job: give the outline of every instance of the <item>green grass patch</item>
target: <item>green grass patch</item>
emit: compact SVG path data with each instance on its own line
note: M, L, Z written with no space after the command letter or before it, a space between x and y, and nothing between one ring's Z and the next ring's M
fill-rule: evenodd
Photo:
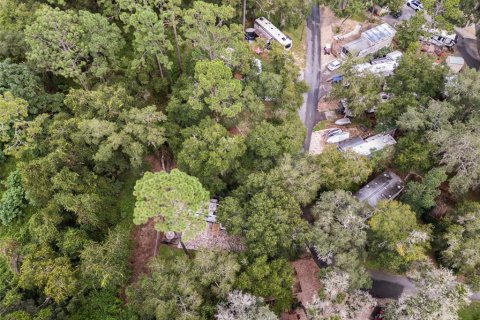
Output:
M480 302L472 302L468 307L464 308L459 311L459 319L462 320L480 320Z
M122 177L122 188L118 202L118 208L120 211L122 219L133 219L133 212L135 205L135 198L133 194L134 187L137 180L141 178L141 175L136 171L130 171Z
M367 15L363 12L361 12L351 16L351 19L358 22L362 22L362 23L366 21L368 19Z
M178 256L184 256L185 254L183 250L170 246L162 244L161 245L160 243L157 257L161 258L162 259L172 259Z
M317 131L324 130L326 128L327 122L325 121L321 121L319 122L314 126L313 130L314 132Z
M289 36L292 40L293 44L291 51L292 53L302 65L302 67L305 67L306 53L306 39L307 35L306 26L306 22L304 21L296 28L289 28L285 30L285 34Z
M12 157L7 157L5 161L1 163L0 164L0 179L3 180L7 178L10 173L16 169L16 162L14 158Z

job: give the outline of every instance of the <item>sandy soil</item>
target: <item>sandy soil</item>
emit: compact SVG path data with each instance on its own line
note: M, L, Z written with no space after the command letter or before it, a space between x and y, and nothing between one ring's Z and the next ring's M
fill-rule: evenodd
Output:
M343 19L336 17L332 10L327 7L323 6L321 8L321 21L320 25L321 33L322 63L322 69L328 64L337 58L333 54L327 55L323 55L323 49L327 43L333 44L336 41L332 38L338 33L335 32L339 31L338 35L339 34L345 34L349 32L354 30L355 26L359 24L358 22L350 19L348 19L342 24Z

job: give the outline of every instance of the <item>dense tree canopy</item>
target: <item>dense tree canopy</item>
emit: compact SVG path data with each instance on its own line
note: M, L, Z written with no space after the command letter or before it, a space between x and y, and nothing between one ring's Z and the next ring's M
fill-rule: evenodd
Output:
M429 264L419 266L418 269L409 273L409 277L414 280L417 288L416 293L412 295L402 295L398 301L389 305L385 314L386 319L391 320L411 320L420 318L429 320L442 319L458 319L458 313L459 309L469 303L469 297L470 293L467 287L456 280L454 275L448 269L437 269L433 266Z
M312 238L311 243L314 247L320 258L328 265L347 274L349 278L349 287L346 289L350 290L369 287L370 283L369 277L362 265L366 258L367 225L365 221L369 214L370 209L363 204L358 202L355 198L345 191L338 190L336 191L323 193L318 201L312 210L315 221L312 230Z
M193 260L189 260L183 255L166 259L158 258L152 261L150 265L151 275L144 275L138 282L127 289L127 294L133 309L141 319L201 319L202 314L213 316L214 307L218 299L227 297L233 286L239 266L233 257L225 253L205 252L198 252Z
M480 205L476 202L468 202L458 207L454 222L450 225L442 236L442 243L444 247L442 254L442 261L448 266L465 274L470 275L472 281L476 281L475 286L478 287L478 278L480 275L478 271L480 264L480 257L478 256L480 241L479 235L480 225Z
M93 14L87 11L64 11L43 6L37 13L37 17L34 23L26 28L25 36L29 49L27 53L27 58L39 67L57 74L77 81L84 86L88 85L88 77L101 78L107 75L115 66L118 53L122 47L124 41L117 26L110 23L108 19L98 14Z
M292 196L282 188L277 185L258 186L264 182L264 175L260 174L257 176L250 176L247 183L257 184L258 191L251 195L244 194L242 197L241 190L238 190L237 196L225 198L219 211L219 219L232 233L244 236L249 250L253 256L259 256L266 255L270 257L285 256L289 256L297 246L303 246L302 240L306 235L306 223L301 217L301 210L298 204ZM242 198L247 195L248 199Z
M407 186L407 190L403 197L403 201L408 204L409 204L413 211L420 215L429 209L435 206L436 202L435 203L436 198L440 195L441 191L439 190L440 184L447 180L447 176L443 168L434 168L425 174L424 179L420 182L409 182Z
M256 259L239 276L237 282L238 287L251 293L257 296L274 299L274 310L279 313L289 309L293 301L291 293L291 288L294 281L293 269L292 268L285 259L276 259L271 261L267 261L267 256L263 256Z
M366 182L369 176L373 172L372 163L365 157L352 152L340 152L333 146L329 147L326 147L323 153L317 157L317 161L321 171L322 177L321 179L323 188L331 191L338 189L349 190L353 190Z
M22 186L21 181L21 177L18 171L12 171L5 182L6 191L3 194L0 200L0 220L4 225L8 225L10 223L18 216L22 215L23 210L26 206L25 196L25 192Z
M380 203L375 210L372 217L369 221L371 238L371 249L374 253L378 262L389 268L396 269L402 268L414 261L422 260L426 259L426 251L429 247L430 230L427 226L423 226L418 224L415 213L409 207L394 200L389 202L384 201Z
M189 174L196 176L209 191L213 194L223 191L226 187L227 178L230 173L239 166L239 160L246 150L243 137L239 136L230 136L226 128L210 120L204 120L197 126L185 129L182 133L187 139L182 144L181 150L178 154L178 164L179 168Z
M321 297L316 295L311 303L306 306L308 315L311 319L318 320L338 319L341 320L360 319L366 312L376 305L375 299L367 292L359 290L349 290L352 286L350 282L350 278L347 273L335 271L331 271L322 279L323 288L320 293Z
M251 295L240 291L234 291L228 294L227 303L218 306L218 310L215 319L220 320L276 320L277 318L275 314L263 305L263 299Z
M293 40L293 51L274 41L259 54L267 42L260 37L253 46L245 41L242 25L243 2L235 0L216 1L150 0L1 0L0 9L0 318L9 320L98 319L189 319L277 319L281 312L296 307L293 291L296 276L291 261L313 252L322 268L319 276L323 286L306 310L314 319L356 319L375 302L362 290L371 286L366 266L405 270L417 260L433 259L464 277L467 284L479 284L477 212L478 165L479 73L467 68L454 77L445 77L449 71L419 51L418 38L426 28L448 29L478 18L477 2L465 0L424 0L425 10L433 19L424 20L421 14L398 24L394 46L406 51L393 75L385 78L354 73L353 60L344 63L342 72L349 85L334 85L332 96L346 99L356 117L351 126L366 125L369 132L396 128L396 146L367 158L351 152L340 153L334 146L326 147L321 155L310 155L303 149L306 131L298 114L308 87L301 77L307 16L314 2L298 0L246 1L246 28L258 17L265 16ZM467 292L448 272L434 270L424 276L413 276L420 288L414 298L404 297L388 307L390 319L454 318ZM406 189L399 202L382 203L375 209L358 202L351 194L387 167L406 179ZM354 0L323 0L342 18L361 19L370 3ZM374 3L398 11L404 3L398 0L381 0ZM217 218L205 216L210 198L218 199ZM167 244L162 237L169 230L182 235ZM387 92L389 100L380 104L381 91ZM178 239L188 255L175 248ZM433 209L441 214L423 215Z

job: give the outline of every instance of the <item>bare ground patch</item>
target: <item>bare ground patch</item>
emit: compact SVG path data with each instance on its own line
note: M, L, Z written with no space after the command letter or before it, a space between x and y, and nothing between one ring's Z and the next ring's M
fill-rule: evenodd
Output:
M148 267L149 260L157 254L160 241L163 237L163 234L156 231L154 227L154 220L150 219L147 223L143 225L135 226L131 233L132 247L131 254L129 260L129 266L132 273L127 285L134 283L139 279L141 275L149 272ZM167 148L162 148L153 154L145 156L145 160L151 172L170 171L176 167L172 153ZM126 301L126 296L124 290L122 290L121 296L124 301Z
M136 282L139 278L141 274L148 272L148 261L158 252L157 237L163 236L155 230L153 219L150 219L147 224L135 227L132 236L133 240L132 253L129 261L132 271L132 275L129 282L132 283Z

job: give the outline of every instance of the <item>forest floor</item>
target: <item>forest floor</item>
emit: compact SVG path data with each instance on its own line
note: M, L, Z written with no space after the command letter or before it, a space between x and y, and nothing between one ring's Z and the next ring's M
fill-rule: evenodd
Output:
M132 244L131 254L129 260L130 269L132 272L131 278L129 279L128 284L136 283L142 274L148 273L148 263L151 258L157 255L163 234L157 232L154 227L154 222L152 218L146 224L133 227L132 236L131 234ZM169 171L176 167L172 154L165 150L159 150L155 153L145 157L145 161L150 171L155 172L159 172L164 170ZM126 299L124 292L122 292L122 299Z
M129 263L132 271L132 275L129 282L134 283L138 280L141 275L148 272L148 261L158 252L157 238L163 235L158 234L154 227L154 223L153 219L150 219L147 224L135 227L133 232L132 239L133 239L132 252Z

